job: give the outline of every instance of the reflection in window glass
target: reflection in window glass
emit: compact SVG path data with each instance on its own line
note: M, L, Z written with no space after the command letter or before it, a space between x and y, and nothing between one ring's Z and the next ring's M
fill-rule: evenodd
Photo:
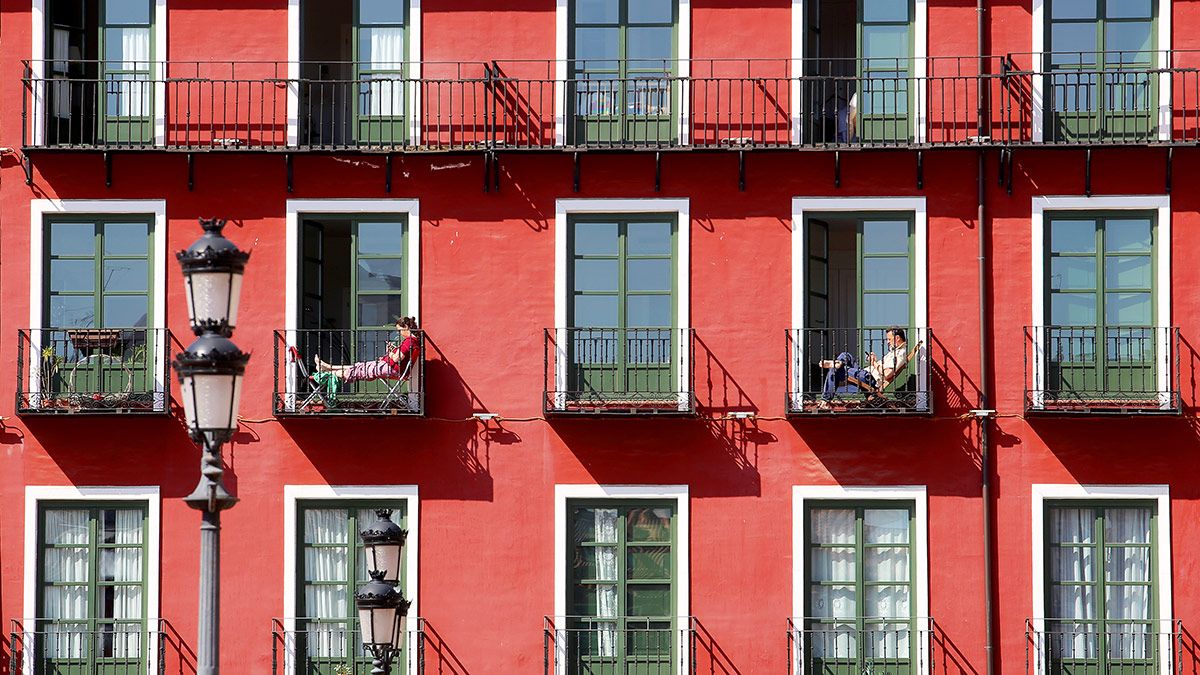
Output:
M359 9L359 23L366 24L405 24L405 0L357 0Z

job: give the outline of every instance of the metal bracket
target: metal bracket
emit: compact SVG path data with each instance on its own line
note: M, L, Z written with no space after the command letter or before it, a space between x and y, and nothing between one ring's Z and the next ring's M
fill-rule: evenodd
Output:
M290 153L285 153L286 183L286 188L288 193L294 193L294 164L293 155Z
M576 193L580 192L581 186L581 156L579 152L575 152L573 155L573 191Z
M189 192L194 191L195 175L194 153L187 153L186 157L187 163L187 184Z
M1005 178L1007 174L1007 165L1010 158L1008 148L1001 148L998 155L999 160L998 165L997 183L1000 187L1005 185Z
M923 190L924 186L924 160L923 150L918 150L916 156L916 186L918 190Z
M103 160L105 167L105 186L110 189L112 185L112 174L113 158L111 152L103 152Z
M1006 183L1006 191L1009 196L1011 196L1013 192L1013 182L1014 167L1015 163L1013 150L1009 149L1005 151L1007 154L1007 172L1005 177Z
M21 161L24 169L26 185L32 185L33 179L33 160L32 156L23 153L21 157Z
M491 181L490 176L491 170L490 166L493 153L486 151L483 154L483 192L486 193L490 192L490 185Z
M746 158L744 150L738 150L738 168L739 178L738 187L740 192L746 192Z
M501 176L500 168L499 155L492 151L491 166L494 192L495 191L498 195L500 191L500 174Z
M393 154L387 153L385 161L385 192L389 195L392 191L393 165Z
M655 166L654 189L656 193L661 191L661 179L662 173L661 152L655 152Z
M1085 160L1084 192L1086 196L1092 196L1092 183L1091 179L1092 167L1092 150L1090 147L1086 149Z
M1165 190L1167 194L1170 194L1172 190L1173 174L1173 147L1168 147L1167 151L1165 173Z
M834 151L834 184L835 188L841 188L841 160L840 151Z

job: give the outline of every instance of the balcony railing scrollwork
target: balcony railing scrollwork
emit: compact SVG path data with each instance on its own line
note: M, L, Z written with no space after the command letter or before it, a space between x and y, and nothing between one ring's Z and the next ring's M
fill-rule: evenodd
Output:
M887 328L833 328L791 329L786 332L787 376L787 412L794 415L920 415L933 413L928 352L931 334L927 327L906 328L902 339Z
M149 673L166 674L167 631L163 621L154 622L138 619L57 618L13 620L10 631L9 672L13 675L73 674L114 675L145 675Z
M790 618L787 622L788 672L792 675L829 675L833 674L860 675L927 675L933 671L933 621L927 618L909 619L843 619L818 621Z
M272 620L271 637L271 675L368 675L373 672L372 657L363 651L357 616L344 619L278 618ZM422 675L425 671L425 621L421 618L409 617L402 652L391 665L392 675Z
M641 675L681 675L697 673L697 634L695 620L691 617L590 617L578 616L548 617L543 620L544 675L587 675L601 673L627 673Z
M1118 673L1125 675L1177 675L1183 672L1183 624L1176 620L1101 620L1044 618L1027 620L1025 626L1025 645L1026 675L1100 675Z

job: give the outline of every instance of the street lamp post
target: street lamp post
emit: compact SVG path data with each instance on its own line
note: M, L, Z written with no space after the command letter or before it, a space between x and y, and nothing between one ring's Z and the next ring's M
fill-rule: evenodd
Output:
M200 223L205 233L189 248L177 254L185 278L190 323L196 338L185 351L177 355L174 365L180 385L180 392L190 437L202 448L201 477L194 491L183 500L190 506L202 511L197 659L196 675L217 675L219 668L219 581L220 513L238 501L223 485L222 445L231 438L237 427L237 415L244 372L249 357L229 339L236 326L243 272L249 256L221 234L225 220L201 218Z
M400 578L402 555L407 532L391 521L391 509L376 510L378 521L360 532L370 581L356 592L356 605L359 615L361 637L364 649L373 656L373 675L390 674L392 661L401 653L405 642L408 609L411 604L397 589Z

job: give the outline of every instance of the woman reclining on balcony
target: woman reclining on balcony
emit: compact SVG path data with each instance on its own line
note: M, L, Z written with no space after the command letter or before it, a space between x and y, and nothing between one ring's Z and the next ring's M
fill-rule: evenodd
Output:
M886 330L886 341L889 351L880 359L873 353L867 354L868 364L866 368L859 367L853 355L848 352L841 352L835 360L825 360L820 363L821 367L829 370L825 379L822 400L818 402L818 408L825 410L830 409L832 400L840 387L844 386L851 379L872 388L872 394L886 388L908 364L907 343L904 328L892 327Z
M418 328L414 317L397 317L394 323L401 340L399 346L389 341L387 345L387 352L378 360L359 362L347 365L332 365L321 360L319 356L314 357L317 373L330 373L338 378L344 383L372 380L391 379L398 379L404 375L410 364L418 358L420 349L416 337L411 333Z

